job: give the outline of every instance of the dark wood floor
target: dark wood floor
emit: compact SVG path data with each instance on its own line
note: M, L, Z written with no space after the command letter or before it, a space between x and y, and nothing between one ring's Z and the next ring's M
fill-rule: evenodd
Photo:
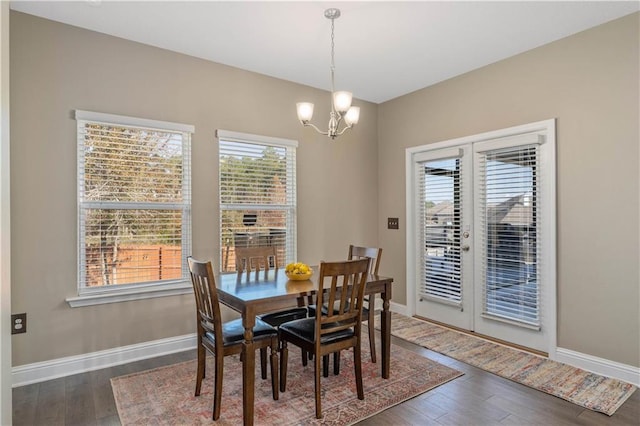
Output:
M588 410L560 399L499 377L440 354L394 338L393 343L421 354L426 357L464 372L465 375L417 397L389 409L360 423L360 425L624 425L640 425L640 391L636 391L626 403L611 417ZM184 352L20 387L13 390L13 425L120 425L110 385L109 378L196 358L195 351Z

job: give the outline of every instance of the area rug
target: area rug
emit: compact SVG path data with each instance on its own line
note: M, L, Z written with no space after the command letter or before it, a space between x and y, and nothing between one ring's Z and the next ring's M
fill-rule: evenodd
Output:
M633 393L636 389L634 385L618 380L609 378L523 351L509 347L420 320L392 313L392 335L503 377L555 396L592 410L611 416Z
M321 379L322 389L322 419L315 419L315 410L313 362L302 368L298 349L290 350L287 380L287 392L281 393L278 402L272 399L270 375L267 380L261 380L258 366L256 371L255 406L255 425L350 425L427 391L464 374L394 345L391 349L390 379L382 379L380 373L380 363L372 364L369 360L368 341L363 337L362 363L365 400L357 400L353 367L353 351L342 351L340 375L334 376L331 368L329 377ZM225 360L221 417L216 423L211 420L213 397L213 373L203 380L201 396L194 397L196 365L195 360L110 379L119 416L123 425L242 425L242 378L241 363L238 356L228 356ZM212 359L209 355L207 371L213 372Z

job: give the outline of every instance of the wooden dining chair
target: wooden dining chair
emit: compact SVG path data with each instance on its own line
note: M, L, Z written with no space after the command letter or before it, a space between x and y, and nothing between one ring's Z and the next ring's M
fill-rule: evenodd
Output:
M376 364L375 329L375 294L365 296L362 314L362 319L367 321L371 361ZM382 248L365 247L350 245L348 253L348 260L371 258L369 274L378 275L379 266L382 253ZM339 374L339 357L335 357L334 370L335 374ZM315 305L309 306L309 316L315 316ZM328 367L326 363L323 369L325 377L328 375ZM323 313L327 312L327 305L325 304L322 309Z
M252 247L235 247L236 270L239 275L245 273L248 280L252 271L255 273L257 278L259 270L267 272L272 269L277 269L277 258L276 247L272 246L256 246Z
M288 355L288 344L291 343L314 355L315 398L316 418L322 418L320 377L321 359L328 355L353 347L356 386L358 399L364 400L361 360L361 326L364 292L371 260L367 258L358 260L350 260L339 262L321 262L318 283L324 287L325 291L318 291L316 304L321 306L325 303L336 308L324 314L317 309L315 317L296 320L282 324L279 329L281 348L281 366L280 391L286 391L286 382Z
M200 396L202 380L205 376L207 350L215 357L214 384L213 421L220 418L224 359L227 355L241 354L244 340L244 329L241 319L234 320L222 323L218 295L211 262L200 262L188 256L188 262L196 303L197 341L197 366L195 396ZM276 329L256 318L256 324L253 330L255 347L261 349L261 353L266 354L266 348L272 349L270 358L273 400L279 400L278 347L278 334ZM266 378L266 372L264 368L266 361L261 363L263 367L262 378Z
M363 320L367 320L371 359L372 363L376 363L375 330L375 326L374 322L375 318L375 294L366 295L362 314ZM351 260L356 259L371 258L369 274L378 275L379 266L382 253L382 248L365 247L350 245L349 248L348 259Z
M269 246L265 247L236 247L236 266L239 276L245 273L248 281L253 271L258 276L261 270L266 273L271 269L277 269L278 262L276 246ZM263 321L272 326L277 328L283 323L290 321L307 317L307 307L296 307L264 314L257 316ZM302 358L304 366L306 364L307 357L303 350ZM266 362L266 357L262 354L261 359L263 363ZM266 348L261 351L266 351Z

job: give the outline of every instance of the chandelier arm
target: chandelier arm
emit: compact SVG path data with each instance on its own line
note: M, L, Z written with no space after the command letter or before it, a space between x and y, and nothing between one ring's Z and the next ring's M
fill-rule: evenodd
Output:
M345 127L339 132L337 132L336 136L340 136L348 130L352 128L354 126L352 125L345 125Z
M316 132L317 132L325 136L327 136L330 134L327 132L323 132L317 127L313 124L309 122L300 122L304 125L302 126L309 126L316 130Z

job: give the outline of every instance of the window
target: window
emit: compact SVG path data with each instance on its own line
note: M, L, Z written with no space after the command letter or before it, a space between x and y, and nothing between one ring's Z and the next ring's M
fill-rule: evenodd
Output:
M170 284L188 284L189 276L185 258L191 249L191 204L190 137L194 130L193 126L76 110L78 150L78 210L79 296L146 289L164 287Z
M221 272L235 272L235 247L258 246L276 246L279 268L296 259L296 141L218 130L217 135L219 142L219 176Z

